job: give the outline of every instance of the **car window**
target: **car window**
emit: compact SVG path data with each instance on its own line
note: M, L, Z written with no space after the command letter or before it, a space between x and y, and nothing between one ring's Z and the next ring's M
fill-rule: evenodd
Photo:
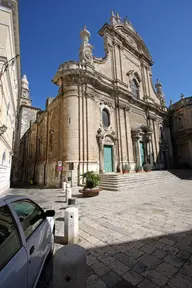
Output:
M12 203L12 205L14 209L17 214L23 228L26 239L30 236L37 227L43 222L44 218L44 212L40 207L30 200L24 199L25 200L20 200Z
M21 246L20 239L15 222L12 216L10 211L7 206L4 206L0 207L0 270L7 264L16 253L20 250Z

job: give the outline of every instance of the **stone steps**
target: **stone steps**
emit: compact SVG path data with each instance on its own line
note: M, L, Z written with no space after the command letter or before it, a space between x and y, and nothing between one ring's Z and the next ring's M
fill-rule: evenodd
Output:
M169 182L177 180L179 180L179 178L171 173L167 171L152 171L148 173L144 172L138 173L118 174L113 173L109 174L101 174L100 177L100 186L99 184L100 189L104 190L117 191L122 189L125 190L132 187L138 187L142 185L153 185L157 183L164 182Z

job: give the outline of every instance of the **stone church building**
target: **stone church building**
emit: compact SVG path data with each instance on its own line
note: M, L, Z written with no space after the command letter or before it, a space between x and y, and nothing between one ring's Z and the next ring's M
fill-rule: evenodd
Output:
M168 169L172 164L172 145L162 85L159 81L153 86L151 69L153 62L150 54L145 44L130 22L126 18L123 22L119 15L112 12L110 24L106 23L99 31L104 41L105 58L100 58L93 56L93 47L90 41L90 33L85 26L80 34L82 41L79 53L79 62L71 61L61 64L52 81L59 87L58 95L54 98L47 98L46 111L37 111L36 120L32 121L26 133L20 139L20 168L22 180L35 179L37 183L58 187L63 179L68 176L72 177L72 184L77 186L80 182L80 175L89 170L93 170L99 173L120 172L124 164L129 164L134 172L135 165L142 166L146 163L151 163L154 169ZM58 172L58 160L62 168L62 172ZM72 166L72 175L69 173Z

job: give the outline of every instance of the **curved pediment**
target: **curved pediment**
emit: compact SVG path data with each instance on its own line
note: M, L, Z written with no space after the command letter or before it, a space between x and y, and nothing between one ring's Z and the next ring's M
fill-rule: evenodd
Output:
M126 21L128 22L120 23L119 23L113 26L114 30L122 36L128 44L134 48L135 50L141 54L142 54L152 62L152 58L147 47L146 46L144 42L140 36L135 30L130 22Z

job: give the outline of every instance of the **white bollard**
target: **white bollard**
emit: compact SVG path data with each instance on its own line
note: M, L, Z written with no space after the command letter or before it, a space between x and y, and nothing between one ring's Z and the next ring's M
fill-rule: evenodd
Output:
M74 207L70 207L65 210L64 219L65 219L64 226L64 239L66 244L75 244L78 242L79 238L79 225L78 212L78 208Z
M67 204L68 203L68 199L71 198L72 194L72 189L70 188L66 188L65 196L65 200Z
M71 187L71 183L69 182L67 182L66 185L67 188L70 188Z
M65 194L66 192L67 183L66 182L62 182L62 190Z
M87 276L86 265L86 256L85 249L77 245L65 245L67 246L61 248L57 250L54 256L53 269L53 279L51 288L86 288L86 280Z

